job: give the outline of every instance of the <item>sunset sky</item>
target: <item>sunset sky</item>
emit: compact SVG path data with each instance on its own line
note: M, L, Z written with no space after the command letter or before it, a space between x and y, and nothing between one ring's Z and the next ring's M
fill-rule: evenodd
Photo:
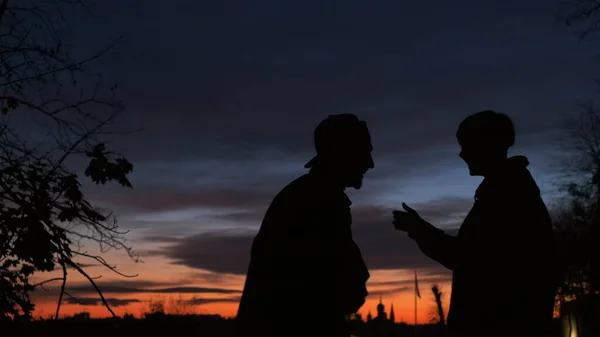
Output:
M314 154L312 135L315 125L330 113L354 113L367 121L373 136L375 168L366 175L363 189L347 191L353 202L354 236L371 271L368 300L361 312L374 311L381 295L387 307L393 302L397 320L413 321L413 270L419 270L422 297L419 301L419 322L427 321L434 302L430 286L439 283L448 303L451 274L420 253L415 244L402 233L393 232L391 211L405 201L434 225L450 230L457 227L473 201L473 193L481 179L471 177L459 156L454 134L458 123L469 114L489 108L509 114L516 124L517 139L513 154L525 154L548 202L552 196L554 148L564 115L577 112L577 104L593 97L598 73L594 45L581 40L554 20L555 2L539 0L382 1L372 2L353 0L256 1L234 0L206 1L107 0L96 9L102 18L77 20L69 38L80 52L88 51L123 34L124 41L94 66L109 80L120 81L120 94L128 106L121 127L145 129L138 133L117 137L111 144L135 163L132 191L116 187L88 188L90 200L117 213L121 227L132 230L127 237L144 262L134 263L122 252L110 252L106 256L121 272L140 275L129 280L93 265L86 270L95 277L118 314L144 312L150 298L181 298L192 301L195 312L234 316L246 272L251 242L270 200L289 182L306 171L302 166ZM98 317L108 315L89 286L74 271L66 289L84 305L64 304L62 314L87 311ZM52 283L36 292L37 314L46 317L54 312L60 283ZM315 297L315 306L328 304ZM53 275L38 275L40 281Z

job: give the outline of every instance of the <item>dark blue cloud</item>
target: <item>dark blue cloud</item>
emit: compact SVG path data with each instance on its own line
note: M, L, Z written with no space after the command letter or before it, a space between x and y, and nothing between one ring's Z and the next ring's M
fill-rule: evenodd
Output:
M219 273L242 275L246 273L250 256L249 254L252 242L256 233L256 227L242 231L238 230L215 229L179 238L174 244L172 236L164 236L160 241L172 243L153 253L163 255L172 260L172 263ZM443 272L434 261L430 259L420 252L416 244L404 233L394 231L391 221L391 208L374 206L366 207L356 206L353 212L353 234L357 243L361 248L365 260L370 269L384 269L437 268L437 272ZM425 203L413 205L425 219L452 234L456 234L456 230L472 204L472 199L460 198L446 198L434 200ZM254 217L258 225L261 217ZM149 239L155 240L160 239L154 236ZM215 256L221 257L215 260Z
M159 1L107 2L96 9L104 15L105 20L81 21L75 39L97 44L111 36L124 35L123 43L98 64L108 77L123 82L122 93L128 104L128 115L122 120L126 125L146 127L146 131L128 138L123 144L137 159L196 157L220 158L271 148L290 153L311 151L310 133L314 125L328 113L356 112L369 121L376 133L375 139L380 145L410 141L421 149L452 139L453 127L467 114L487 108L502 110L513 115L522 132L546 130L557 126L557 117L569 110L577 101L590 96L593 62L590 46L579 43L569 30L558 28L554 20L555 5L544 1L462 1L458 4L441 1L414 2L384 1L379 2L310 0L299 2L259 1L248 2L240 1L200 2L170 1L167 7ZM398 151L397 147L383 145L383 152Z
M549 140L562 123L564 115L577 110L576 104L595 95L593 82L597 69L594 46L577 40L574 34L554 21L555 3L540 0L386 1L193 1L112 1L101 2L97 8L104 18L96 20L78 19L69 36L86 52L122 34L123 42L95 65L108 79L122 82L121 93L128 106L120 127L145 127L144 131L119 138L113 144L135 161L134 191L109 190L108 194L93 196L117 211L147 213L145 218L170 215L170 221L199 233L185 241L191 248L208 247L207 238L215 243L224 238L207 236L201 232L236 221L257 225L271 198L289 181L304 172L302 166L312 155L312 130L328 113L355 112L368 121L373 137L376 168L366 176L364 190L351 192L357 206L393 205L405 201L412 204L453 196L470 199L478 181L471 179L457 155L455 128L467 114L486 109L495 109L512 115L518 132L515 152L530 156L536 178L546 175L552 149ZM378 269L429 263L411 246L414 253L389 257L396 245L386 225L375 231L356 229L357 241L365 242L366 255ZM161 225L126 217L123 226L157 228ZM454 203L438 212L446 215L438 222L451 222L455 211L464 209ZM236 244L248 244L251 236L245 236L228 246L238 257L248 253ZM174 234L175 226L161 226L160 235ZM245 267L244 259L235 261L234 271L241 273ZM207 266L185 262L188 255L175 255L184 265ZM205 212L200 218L188 218L194 212Z

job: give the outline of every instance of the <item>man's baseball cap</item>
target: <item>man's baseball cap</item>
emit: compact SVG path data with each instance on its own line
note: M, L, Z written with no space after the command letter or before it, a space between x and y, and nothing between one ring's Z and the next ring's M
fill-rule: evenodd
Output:
M346 151L355 147L357 143L370 141L370 136L366 122L360 120L355 114L332 114L318 124L314 132L314 142L317 155L304 165L305 168L311 168L318 162L320 157L325 156L331 153L339 151Z

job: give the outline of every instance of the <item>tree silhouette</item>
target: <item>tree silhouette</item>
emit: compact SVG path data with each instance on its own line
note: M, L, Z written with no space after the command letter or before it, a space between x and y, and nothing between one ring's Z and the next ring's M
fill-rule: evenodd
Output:
M147 310L142 313L143 317L148 318L157 317L167 315L191 315L196 313L194 306L189 299L187 299L180 294L176 296L170 295L166 297L164 296L156 296L150 299L149 298Z
M559 7L556 16L557 19L570 27L574 28L579 36L582 38L587 38L600 31L600 0L564 0L559 3Z
M441 325L445 325L445 316L442 303L442 293L437 285L433 285L431 290L434 296L434 298L436 305L437 317L436 322Z
M562 209L556 211L554 224L560 241L562 264L565 279L561 290L563 295L570 296L583 296L589 293L594 293L600 291L600 250L597 243L600 238L600 112L592 102L581 106L580 113L569 118L567 125L568 134L563 145L563 153L567 154L563 165L564 179L560 181L560 187L566 194Z
M180 294L176 297L172 296L169 298L167 312L173 315L190 315L195 313L195 309L190 300L185 298Z
M108 136L119 133L108 129L123 110L123 105L115 96L115 87L103 88L100 75L92 73L89 68L90 63L104 54L111 46L82 59L73 59L61 38L59 28L67 24L64 13L72 13L76 9L89 10L88 4L80 0L0 0L0 233L0 319L30 319L34 306L29 296L34 289L52 281L61 281L61 289L55 314L58 319L62 296L71 296L65 289L68 273L74 270L85 277L96 290L105 306L114 314L94 280L76 260L90 259L123 276L134 276L122 274L100 256L85 251L82 243L92 241L99 243L101 254L110 249L123 249L130 257L135 258L113 216L95 207L83 194L78 168L97 186L114 181L125 187L131 187L128 175L134 167L126 158L118 157L104 146ZM29 278L36 272L48 272L56 269L62 270L62 276L32 285Z
M563 164L566 183L562 182L558 184L566 194L562 204L556 207L554 223L560 249L560 260L558 265L562 268L563 275L557 296L557 310L561 309L563 303L570 302L569 307L578 315L582 314L581 319L589 322L590 334L595 335L593 324L597 324L597 318L600 308L600 247L597 243L600 239L600 112L593 102L582 105L580 113L569 120L567 138L561 141L566 145L563 152L569 154ZM559 8L558 18L569 27L573 27L582 39L589 38L600 30L600 0L564 0ZM596 79L596 84L600 86L600 80ZM580 336L583 331L578 331Z
M143 313L143 317L148 318L159 316L164 316L166 313L165 302L166 302L164 298L162 297L157 297L155 298L151 298L148 302L148 307L147 311Z
M562 138L562 153L566 155L563 165L564 179L559 181L559 186L566 195L555 209L553 219L559 251L559 258L556 264L560 269L559 287L557 294L557 308L560 312L568 301L569 311L574 311L577 317L592 323L596 315L594 307L600 298L600 247L598 243L600 239L600 182L599 178L600 166L600 113L592 103L583 105L579 113L568 120L566 137ZM578 322L577 327L579 335L583 333ZM590 326L586 329L594 329Z

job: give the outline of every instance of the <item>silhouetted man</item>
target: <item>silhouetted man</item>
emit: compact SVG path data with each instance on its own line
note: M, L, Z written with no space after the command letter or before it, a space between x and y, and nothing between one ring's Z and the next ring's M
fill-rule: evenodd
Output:
M253 242L247 277L237 316L237 336L349 336L345 316L355 312L361 307L367 294L366 285L369 275L359 249L352 239L350 202L344 191L346 187L361 188L364 174L373 167L371 138L366 123L351 114L331 115L319 124L315 131L314 138L317 155L304 166L311 171L289 184L275 197L266 213L259 231Z
M460 156L468 166L471 176L484 176L483 180L476 192L474 205L464 221L457 236L450 236L423 220L414 210L403 204L404 211L394 211L394 224L396 229L406 231L417 243L423 253L453 271L452 293L448 318L448 330L451 336L463 337L480 336L547 336L553 315L556 281L553 265L555 254L553 232L548 211L540 195L540 191L528 169L528 159L523 156L507 157L508 149L514 144L515 136L513 123L507 115L489 111L483 111L467 117L459 126L457 136L461 149Z

